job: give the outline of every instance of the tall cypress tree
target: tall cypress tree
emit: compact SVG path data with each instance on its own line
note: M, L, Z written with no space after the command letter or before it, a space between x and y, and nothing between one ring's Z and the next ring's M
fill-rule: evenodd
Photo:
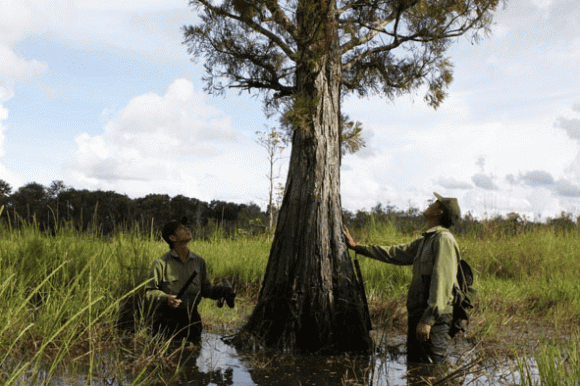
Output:
M371 346L361 294L342 234L340 187L341 99L351 92L359 96L380 95L390 99L425 88L425 102L436 108L443 100L452 77L452 64L445 54L453 39L469 32L474 39L488 31L498 0L192 0L190 5L202 19L198 24L184 27L185 44L194 58L205 60L205 77L206 91L219 94L230 88L260 93L267 108L277 108L284 113L283 121L293 129L292 148L285 193L269 258L257 304L244 330L261 339L269 346L290 350L317 351L365 351Z

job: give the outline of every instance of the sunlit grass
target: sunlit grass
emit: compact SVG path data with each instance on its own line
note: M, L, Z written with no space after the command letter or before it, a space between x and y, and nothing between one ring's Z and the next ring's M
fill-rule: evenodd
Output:
M116 327L121 310L128 299L138 294L147 276L148 266L152 258L144 240L103 240L91 234L78 234L72 230L63 229L54 237L41 234L36 227L31 226L18 230L1 229L0 244L0 335L0 356L2 367L0 374L0 383L4 385L19 384L34 384L40 376L43 382L66 370L66 366L82 364L88 368L89 381L93 373L96 357L109 350L122 340L122 334Z
M112 362L125 361L123 366L110 364L117 379L137 384L154 382L159 373L166 370L172 353L166 342L154 339L147 333L147 323L137 313L142 293L141 286L147 278L151 263L167 251L167 244L152 235L144 236L135 230L103 238L96 231L81 233L66 227L59 228L55 236L43 234L34 225L12 230L8 224L0 224L0 385L31 384L42 377L42 383L69 371L82 371L88 380L97 375L97 363L107 357ZM543 323L560 332L571 331L580 324L580 285L577 279L580 274L580 231L557 232L548 226L508 235L489 232L462 233L456 236L463 256L474 269L479 293L471 327L467 338L474 342L515 341L509 332L532 323ZM190 242L190 248L206 259L210 279L217 283L223 278L229 279L239 294L236 308L217 307L214 301L204 300L199 307L206 329L229 334L242 325L252 309L267 264L272 238L266 235L250 237L242 236L226 238L216 230L208 239ZM411 277L411 267L393 266L358 256L372 311L379 309L382 318L399 318ZM350 229L358 242L387 245L410 242L421 233L401 234L393 223L372 222L366 229ZM552 359L558 363L577 363L579 359L577 346L544 345L536 358L538 365L544 364L546 377L570 377L566 366L551 371L547 366ZM129 329L119 329L119 321L133 322ZM399 305L394 312L380 308L385 304Z

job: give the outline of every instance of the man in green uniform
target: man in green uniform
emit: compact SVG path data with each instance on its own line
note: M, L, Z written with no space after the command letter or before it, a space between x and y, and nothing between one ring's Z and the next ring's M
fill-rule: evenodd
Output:
M171 221L162 228L162 237L168 244L171 250L153 262L150 272L150 282L145 286L146 298L154 309L153 333L159 333L166 337L185 338L194 342L199 341L202 329L201 319L197 309L202 297L214 299L227 299L229 305L233 306L233 301L235 294L231 288L218 285L212 285L208 278L205 259L189 250L188 244L192 239L192 235L189 229L182 223L185 219L181 221ZM176 296L185 285L195 271L195 276L180 299Z
M356 244L346 228L345 233L347 245L357 253L381 261L398 265L413 265L413 274L407 298L408 324L407 347L407 359L409 363L426 363L443 364L447 357L448 335L452 320L453 287L457 282L457 273L460 256L458 245L448 229L461 217L457 198L445 198L435 193L437 200L426 209L423 214L428 229L422 237L408 244L385 247L371 245L365 246Z

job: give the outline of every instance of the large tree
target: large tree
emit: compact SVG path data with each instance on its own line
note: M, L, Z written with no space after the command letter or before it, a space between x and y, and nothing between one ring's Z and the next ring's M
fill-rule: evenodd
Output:
M499 0L191 0L190 4L202 20L196 25L184 27L185 43L193 57L205 59L206 91L221 94L228 88L260 93L268 109L278 108L293 129L292 148L285 193L271 250L257 304L244 330L260 338L269 346L310 351L329 349L343 351L367 350L371 345L359 288L342 234L340 187L341 99L351 92L361 97L376 94L390 98L424 89L426 102L436 108L442 101L452 77L452 64L445 54L453 39L471 31L473 38L488 30Z

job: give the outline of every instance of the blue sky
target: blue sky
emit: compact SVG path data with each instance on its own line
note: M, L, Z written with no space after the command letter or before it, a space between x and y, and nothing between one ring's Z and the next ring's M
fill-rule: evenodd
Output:
M150 193L181 194L207 201L215 199L266 205L268 161L265 150L255 143L256 133L278 123L265 119L259 99L229 91L224 99L203 93L202 63L192 63L182 43L181 25L195 22L195 15L184 0L29 0L0 0L0 178L10 183L14 190L30 181L48 185L55 179L77 189L112 190L138 198ZM562 210L580 215L580 7L575 0L513 0L496 14L492 35L475 45L465 38L458 39L449 54L455 66L454 80L445 103L436 111L425 105L421 93L393 100L347 98L342 109L352 119L362 121L367 147L342 161L342 203L347 210L370 209L378 203L423 208L434 192L458 198L464 213L487 216L517 212L534 219L557 216Z

